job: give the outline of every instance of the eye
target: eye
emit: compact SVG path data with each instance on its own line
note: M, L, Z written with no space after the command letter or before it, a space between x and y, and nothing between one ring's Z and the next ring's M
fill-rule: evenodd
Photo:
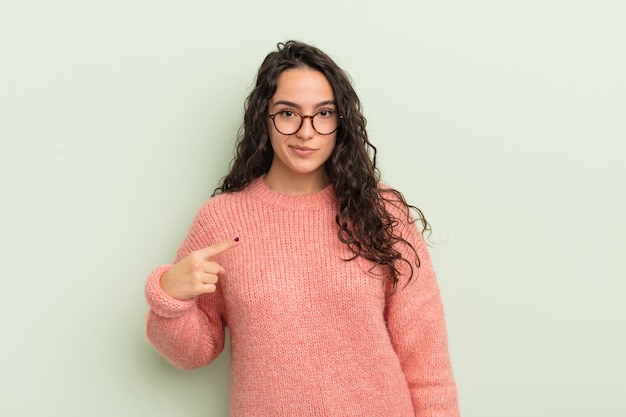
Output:
M278 113L279 116L283 118L293 118L295 115L295 113L289 110L283 110Z
M318 114L320 118L329 118L331 117L336 113L332 110L325 109L327 110L322 110L317 113L317 116Z

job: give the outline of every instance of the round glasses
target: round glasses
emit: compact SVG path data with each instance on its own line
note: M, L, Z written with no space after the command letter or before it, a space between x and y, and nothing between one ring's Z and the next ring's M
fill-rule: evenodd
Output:
M313 128L319 135L329 135L335 132L339 125L339 121L343 116L332 110L322 110L312 115L301 115L295 112L288 110L283 110L269 116L278 132L284 135L292 135L298 132L301 128L305 119L309 118Z

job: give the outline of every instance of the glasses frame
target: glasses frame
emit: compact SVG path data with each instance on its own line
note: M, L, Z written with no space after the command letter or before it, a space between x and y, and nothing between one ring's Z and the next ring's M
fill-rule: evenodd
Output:
M275 116L285 111L286 110L282 110L268 116L273 122L275 129L280 133L284 135L293 135L297 133L302 127L305 119L310 119L312 128L314 129L317 134L325 136L330 135L336 132L339 127L339 122L345 117L333 110L322 110L312 115L302 115L297 112L289 110L290 112L300 117L300 123L298 127L294 132L290 133L284 133L277 127L276 122ZM322 112L331 111L337 114L337 127L332 131L328 133L322 133L317 130L314 124L314 118Z

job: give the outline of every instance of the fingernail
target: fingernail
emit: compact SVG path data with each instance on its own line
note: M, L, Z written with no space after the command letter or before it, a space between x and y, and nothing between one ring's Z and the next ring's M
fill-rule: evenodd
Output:
M239 237L235 237L234 240L235 242L239 242Z

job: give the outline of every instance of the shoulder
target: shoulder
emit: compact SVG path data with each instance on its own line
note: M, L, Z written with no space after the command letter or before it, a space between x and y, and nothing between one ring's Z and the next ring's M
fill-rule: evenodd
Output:
M387 200L396 201L396 200L401 201L405 200L402 193L390 185L384 182L379 182L377 185L378 191L380 196Z
M192 251L239 235L240 231L239 227L247 216L246 211L241 209L246 205L241 203L242 197L239 192L234 192L215 195L204 202L197 211L189 229L185 240L179 251L177 259L181 259Z
M205 219L212 219L220 223L222 219L228 218L232 219L244 217L249 213L255 209L254 203L257 198L260 180L256 179L247 185L241 190L235 191L221 192L212 196L202 204L197 213L197 217Z
M388 184L382 182L378 182L378 194L387 212L394 218L404 223L408 222L412 224L412 219L410 211L411 206L407 202L403 194L399 191Z
M394 231L418 246L425 245L423 234L430 233L430 225L421 210L407 201L405 197L401 192L385 183L379 183L379 195L387 213L393 219L394 227Z
M234 213L243 211L244 203L246 199L246 190L234 192L230 192L217 194L211 197L202 204L198 211L197 216L205 218L212 218L222 216L228 213Z

